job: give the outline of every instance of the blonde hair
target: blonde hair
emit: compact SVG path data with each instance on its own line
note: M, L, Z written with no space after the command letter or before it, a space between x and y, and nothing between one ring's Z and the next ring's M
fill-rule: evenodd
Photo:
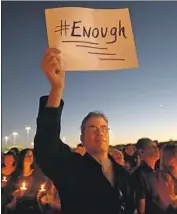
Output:
M115 155L113 154L116 153L120 155L121 156L123 156L123 153L119 150L114 148L110 148L109 151L110 156L111 155Z
M161 153L160 156L160 169L163 170L166 166L169 161L174 158L177 157L177 144L175 143L171 143L169 144L168 144L163 148Z

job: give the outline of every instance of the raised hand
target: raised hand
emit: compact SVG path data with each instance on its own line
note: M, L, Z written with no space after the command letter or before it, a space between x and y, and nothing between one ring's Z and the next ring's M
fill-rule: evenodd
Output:
M64 88L65 74L65 73L61 66L60 50L59 50L55 48L51 48L47 49L44 55L44 57L41 64L43 72L44 72L51 85L51 88L54 89L62 89Z

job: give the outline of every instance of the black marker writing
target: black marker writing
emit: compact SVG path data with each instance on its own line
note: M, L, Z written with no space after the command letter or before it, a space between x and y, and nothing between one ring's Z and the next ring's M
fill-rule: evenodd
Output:
M113 43L117 41L117 36L119 36L119 37L123 35L124 38L127 38L125 34L125 27L122 27L121 22L121 20L119 20L119 28L118 29L115 27L112 28L110 34L113 36L115 36L114 40L110 42L107 42L107 44L109 44Z
M110 61L125 61L125 59L111 58L99 58L99 60L104 60L107 61L105 60Z
M98 45L99 43L92 42L84 41L61 41L64 43L84 43L89 44Z
M72 29L71 36L81 37L81 35L79 34L75 34L75 30L80 28L80 27L75 25L78 23L81 23L81 21L74 21L73 24Z
M92 54L105 55L117 55L115 53L111 54L113 53L105 53L93 52L89 52L87 53Z
M98 28L94 28L93 31L91 27L88 29L85 28L87 27L83 27L83 37L87 37L90 38L91 36L95 38L96 38L100 35L98 34L101 34L101 37L104 38L106 37L108 29L106 28L105 30L102 26L100 30L100 32Z
M66 36L69 29L67 28L70 27L70 32L71 30L70 36L74 37L95 38L102 37L100 38L105 38L109 36L112 36L113 38L112 40L107 42L107 44L109 44L117 42L118 38L119 37L123 37L126 39L127 39L126 32L126 30L124 26L122 26L122 22L123 21L119 20L118 25L110 28L108 27L99 27L95 28L91 27L84 27L82 21L72 21L74 22L70 25L66 23L66 19L64 26L62 23L62 19L61 21L61 25L56 27L60 28L54 32L56 32L60 31L62 36L62 31L65 31L65 34Z
M84 47L88 48L97 49L107 50L107 48L96 47L85 45L75 45L78 47Z
M59 29L55 30L55 32L60 32L61 37L63 34L62 34L64 30L65 34L65 37L67 35L67 31L70 29L67 27L71 26L67 24L66 20L65 19L65 23L63 26L63 22L61 19L61 24L62 25L58 26L55 27Z

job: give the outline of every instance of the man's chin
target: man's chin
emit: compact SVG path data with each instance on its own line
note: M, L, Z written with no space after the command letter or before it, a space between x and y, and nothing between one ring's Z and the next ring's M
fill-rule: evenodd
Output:
M102 147L101 147L96 151L99 153L104 153L108 152L108 148Z

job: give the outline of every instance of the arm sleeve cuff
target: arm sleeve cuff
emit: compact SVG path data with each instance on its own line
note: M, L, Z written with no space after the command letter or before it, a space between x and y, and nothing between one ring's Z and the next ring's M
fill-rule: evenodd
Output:
M50 120L60 122L61 118L62 110L63 110L64 102L61 98L61 100L60 104L58 108L51 107L47 107L46 105L48 100L48 96L44 96L40 98L39 110L38 115L38 119L39 121L41 117L43 119L43 123L45 121L52 121Z

